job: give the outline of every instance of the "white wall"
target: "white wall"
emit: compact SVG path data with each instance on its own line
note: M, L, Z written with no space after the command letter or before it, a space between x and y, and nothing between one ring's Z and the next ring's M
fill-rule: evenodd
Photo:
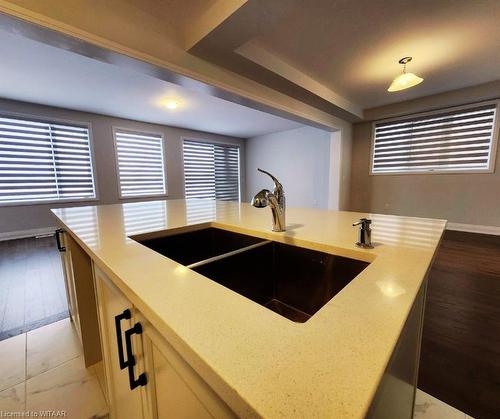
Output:
M246 145L246 179L247 201L250 201L254 194L264 188L272 190L273 184L269 177L256 171L257 167L267 170L278 178L285 188L286 198L288 207L328 208L329 200L330 154L330 139L331 133L311 127L302 127L296 129L278 132L248 139Z
M89 202L83 202L21 205L9 206L0 206L0 235L9 236L4 233L47 228L55 225L55 220L49 210L53 208L81 205L95 205L142 200L146 199L129 199L123 200L119 198L112 130L114 126L162 133L165 142L165 146L168 194L168 199L184 198L184 181L182 151L182 138L187 137L225 143L238 144L240 148L241 174L245 175L245 141L242 139L160 125L146 123L101 115L8 100L0 99L0 113L7 112L73 121L91 123L93 151L95 165L94 172L96 181L98 200ZM243 175L241 179L242 196L245 196L245 180Z

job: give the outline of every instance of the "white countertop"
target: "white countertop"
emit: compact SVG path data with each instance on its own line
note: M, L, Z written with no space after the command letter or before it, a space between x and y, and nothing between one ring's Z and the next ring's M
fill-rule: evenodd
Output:
M171 200L163 201L55 209L54 214L82 247L142 313L239 416L362 418L367 411L418 291L426 275L446 224L444 220L425 219L361 213L287 208L287 232L277 234L271 231L271 213L269 209L257 209L247 204L198 200ZM142 233L179 228L200 223L352 258L372 262L367 268L305 323L295 323L139 244L128 237ZM361 217L372 218L374 249L360 249L355 246L357 228L350 226Z

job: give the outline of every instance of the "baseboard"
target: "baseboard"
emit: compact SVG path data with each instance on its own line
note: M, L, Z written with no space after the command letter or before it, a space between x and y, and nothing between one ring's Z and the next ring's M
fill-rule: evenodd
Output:
M447 225L447 229L450 230L466 232L485 234L494 235L500 235L500 226L491 226L479 225L469 224L453 223L449 222Z
M47 227L45 228L41 228L28 230L0 233L0 241L12 240L17 239L32 237L43 235L54 234L56 227Z

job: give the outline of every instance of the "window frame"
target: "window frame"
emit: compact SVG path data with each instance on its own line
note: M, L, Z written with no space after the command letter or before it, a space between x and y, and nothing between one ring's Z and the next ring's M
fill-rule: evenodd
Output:
M467 174L490 174L495 172L497 150L500 125L500 99L476 102L464 105L440 108L429 111L402 115L395 117L377 120L371 123L371 135L370 148L369 173L370 176L399 176L426 175ZM377 123L386 122L394 122L399 121L403 122L407 119L417 117L437 115L444 112L465 110L484 105L495 105L495 116L493 124L489 163L487 169L471 169L467 170L463 169L447 170L417 170L411 171L385 172L373 172L373 163L375 140L375 131Z
M75 125L75 126L88 129L89 137L89 149L90 161L94 193L94 198L65 198L45 200L39 200L37 199L28 201L16 202L0 202L0 207L27 206L53 204L76 203L88 202L92 203L100 200L100 198L95 160L94 146L92 124L90 121L80 121L55 117L42 115L42 116L28 113L0 110L0 117L25 119L30 121L51 124L58 124Z
M212 140L204 138L193 137L187 136L181 136L181 151L182 159L181 157L182 167L182 182L184 199L189 199L186 196L186 190L184 166L184 141L190 141L204 143L214 145L229 146L238 148L238 202L242 203L242 173L241 156L241 152L242 148L240 144L233 143L228 141L220 140ZM193 199L203 199L201 198L190 198Z
M112 125L113 148L115 163L115 171L116 185L118 193L118 198L121 200L140 200L146 198L164 198L168 197L168 183L167 172L166 139L164 133L159 131L145 130ZM121 190L117 146L117 140L116 133L119 131L135 134L142 134L160 136L161 140L162 152L163 180L165 193L161 194L152 194L129 196L122 196Z

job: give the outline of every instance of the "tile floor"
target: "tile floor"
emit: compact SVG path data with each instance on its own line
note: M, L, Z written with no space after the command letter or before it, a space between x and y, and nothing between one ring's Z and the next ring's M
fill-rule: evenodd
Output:
M106 418L108 412L103 391L104 383L102 364L86 369L84 365L81 347L76 333L68 318L0 342L0 417L5 416L6 412L66 411L66 417L73 419ZM469 416L424 392L417 389L414 419L474 419Z
M474 419L474 418L458 410L436 398L426 393L419 389L417 390L414 413L414 419Z
M85 368L81 347L76 333L68 318L0 342L0 417L5 416L6 412L15 412L66 411L66 417L74 419L105 418L108 412L103 391L102 365Z

